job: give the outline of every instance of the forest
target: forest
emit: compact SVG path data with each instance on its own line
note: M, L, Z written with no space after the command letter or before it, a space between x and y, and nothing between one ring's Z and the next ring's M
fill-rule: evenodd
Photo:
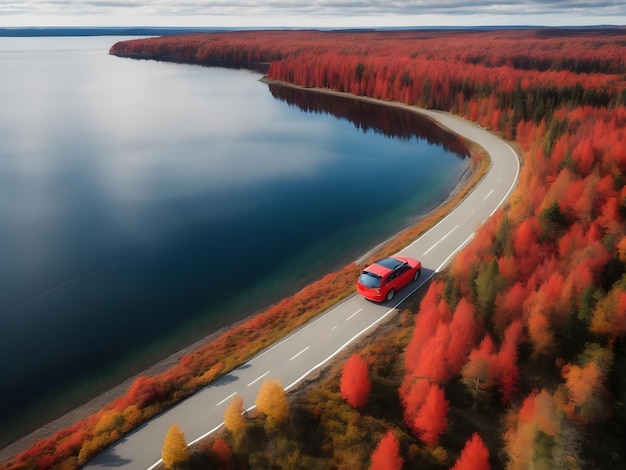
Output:
M326 89L448 112L476 123L510 141L523 161L519 184L507 203L479 228L471 244L375 334L353 346L318 377L287 395L279 382L264 382L253 412L244 414L236 398L227 406L224 429L189 449L183 433L174 425L163 439L163 466L170 468L331 468L538 469L621 468L626 457L622 443L626 432L626 226L626 188L626 29L575 30L562 28L476 31L255 31L185 35L125 41L112 46L111 55L265 70L277 98L293 99L280 82L305 88ZM149 418L196 391L353 291L359 266L351 264L324 277L187 356L165 374L137 379L124 396L1 464L0 468L76 468ZM433 215L383 248L391 253L436 222ZM485 156L474 150L475 167L484 169ZM317 106L315 97L301 106Z

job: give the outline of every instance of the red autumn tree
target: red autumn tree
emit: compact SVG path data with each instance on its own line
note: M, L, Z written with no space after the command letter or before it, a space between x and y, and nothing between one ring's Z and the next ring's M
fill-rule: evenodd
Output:
M401 388L401 394L400 398L404 408L404 421L414 434L417 434L417 430L415 427L415 419L419 411L424 404L430 387L430 382L424 378L412 379L411 377L407 376Z
M424 310L420 310L420 314L416 322L416 326L413 332L413 336L407 347L405 355L405 368L410 372L415 368L421 356L421 352L424 345L427 341L435 332L439 322L440 314L439 310L434 305Z
M528 217L517 227L513 235L513 244L517 257L522 258L532 253L541 253L541 251L537 249L541 229L539 220L535 217Z
M369 395L371 388L368 365L362 357L357 354L353 354L346 362L343 369L340 386L342 397L347 403L356 408L361 408L365 406L369 399Z
M450 378L451 374L447 364L447 359L448 347L450 343L450 334L448 325L440 323L435 332L425 343L412 374L417 377L424 377L435 383L440 383Z
M389 430L380 441L376 449L372 452L370 470L400 470L403 466L404 460L400 454L399 443L395 435L392 430Z
M445 398L444 391L436 384L432 383L426 396L426 400L415 418L415 426L420 440L431 447L437 444L442 433L446 431L448 427L447 415L448 411L448 402Z
M469 353L476 342L477 322L474 313L474 306L463 297L457 306L452 320L449 327L450 333L450 340L447 353L447 362L451 374L455 375L459 373Z
M503 332L513 320L521 318L523 310L522 306L525 299L528 295L525 284L517 282L507 290L499 294L496 298L496 306L493 319L494 325L494 330L499 333Z
M593 146L591 140L585 139L574 148L571 155L572 159L576 164L576 168L580 174L585 175L590 172L597 158L597 150Z
M509 283L517 279L517 261L515 257L511 256L503 256L498 259L498 271Z
M409 372L414 369L420 357L420 354L425 342L433 335L442 317L442 313L438 307L441 301L443 288L443 282L434 282L429 287L425 295L420 304L420 308L412 338L407 348L405 355L405 367Z
M230 447L226 441L222 438L218 438L214 443L212 447L213 453L219 462L220 464L220 468L232 468L233 464L232 459L232 451Z
M470 439L466 443L462 451L460 456L451 470L490 470L489 457L489 452L486 446L478 434L479 433L474 433Z
M507 329L499 352L497 356L498 370L498 375L497 380L502 402L504 405L508 405L512 398L513 393L516 391L520 374L517 363L518 359L518 354L517 349L522 333L522 322L516 319Z

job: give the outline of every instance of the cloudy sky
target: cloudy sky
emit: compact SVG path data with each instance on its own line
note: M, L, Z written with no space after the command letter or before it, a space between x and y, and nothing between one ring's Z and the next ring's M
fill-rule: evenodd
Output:
M552 26L573 25L626 24L626 1L621 0L417 0L0 0L0 26L174 26L234 27L239 26L296 27L457 26L493 25L545 25Z

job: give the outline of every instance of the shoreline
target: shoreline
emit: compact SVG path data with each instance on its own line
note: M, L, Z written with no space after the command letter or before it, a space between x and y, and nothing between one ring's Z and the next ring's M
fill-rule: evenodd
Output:
M185 355L190 353L231 329L245 322L264 310L263 309L210 333L164 358L158 361L153 365L116 385L92 399L25 435L0 450L0 463L8 460L31 446L38 441L51 436L60 430L72 425L91 414L96 412L107 404L124 395L133 382L139 377L156 375L167 370L176 364ZM471 164L463 171L451 192L427 213L397 233L373 247L353 262L358 264L389 243L406 230L416 226L424 218L440 209L447 203L457 197L471 182L471 178L476 170ZM371 102L376 104L410 110L432 120L428 115L419 108L401 103L354 95L329 89L313 88L306 88L284 82L267 79L265 76L258 80L268 84L273 84L353 99ZM453 128L448 130L454 133ZM434 121L436 125L441 125Z

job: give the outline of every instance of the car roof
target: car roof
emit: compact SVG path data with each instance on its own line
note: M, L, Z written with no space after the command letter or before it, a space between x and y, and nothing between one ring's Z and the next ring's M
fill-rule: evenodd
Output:
M371 265L366 268L365 271L382 276L387 274L395 269L406 262L395 258L385 258L375 262Z
M406 262L407 261L392 257L389 257L376 261L375 264L384 266L385 267L391 270L393 270L397 268L397 267L401 265L406 264Z

